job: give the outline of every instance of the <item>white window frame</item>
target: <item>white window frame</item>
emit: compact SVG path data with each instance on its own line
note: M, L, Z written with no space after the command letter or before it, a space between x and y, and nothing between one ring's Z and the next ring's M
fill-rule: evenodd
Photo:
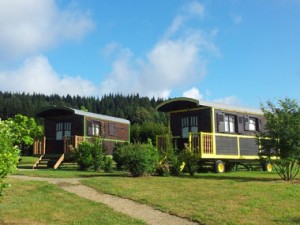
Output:
M236 131L236 117L234 115L226 114L225 115L224 121L225 125L225 132L231 133L235 133Z
M257 130L256 125L257 123L256 118L250 117L249 120L249 131L256 131Z

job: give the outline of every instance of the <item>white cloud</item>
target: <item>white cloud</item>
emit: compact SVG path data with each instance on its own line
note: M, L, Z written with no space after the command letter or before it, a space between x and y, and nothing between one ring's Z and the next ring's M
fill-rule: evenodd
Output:
M4 71L0 72L0 90L4 91L17 92L34 93L54 94L67 95L65 94L87 96L96 94L96 87L89 81L85 80L80 77L62 76L56 73L51 66L48 61L44 56L35 56L37 57L27 58L21 67L13 71Z
M191 1L190 3L184 6L184 10L186 11L187 15L192 16L200 16L200 17L204 16L205 10L204 6L200 3L197 1Z
M200 92L196 87L195 87L191 88L191 89L184 92L183 93L183 97L191 98L195 99L200 100L204 97L203 96Z
M102 93L113 92L121 92L125 94L138 92L143 95L168 98L174 89L182 89L196 82L200 82L206 74L207 54L217 54L217 49L212 40L213 36L217 33L208 33L200 29L186 29L186 23L195 15L202 15L204 11L203 7L200 3L192 2L191 5L187 6L185 12L176 16L174 20L163 36L146 55L145 58L135 58L132 52L127 49L122 49L118 45L120 53L114 62L112 67L112 71L101 85L100 89ZM112 46L115 53L116 48L116 44L109 44L106 49L111 50ZM125 51L130 54L124 54Z
M63 10L59 9L54 0L28 0L24 1L14 0L0 0L0 28L1 32L0 37L0 59L13 59L26 56L33 53L37 53L50 47L55 45L60 42L66 40L77 40L81 38L93 28L94 24L88 13L83 12L71 7Z

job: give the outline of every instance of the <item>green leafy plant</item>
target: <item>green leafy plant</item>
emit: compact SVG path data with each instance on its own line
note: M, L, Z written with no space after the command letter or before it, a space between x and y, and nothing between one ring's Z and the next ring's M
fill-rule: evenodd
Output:
M180 160L183 164L184 162L184 166L188 173L192 176L196 173L199 167L198 164L198 159L197 155L188 148L185 148L179 155Z
M14 171L18 162L19 156L20 151L18 147L14 145L14 140L12 131L8 125L5 121L0 121L0 197L2 194L3 188L7 187L9 185L4 183L3 182L3 178Z
M288 98L283 100L279 100L277 105L271 102L267 102L265 106L262 106L262 110L267 121L266 126L266 131L260 133L257 137L258 144L261 148L260 157L264 160L271 162L276 171L283 180L292 180L296 177L300 170L299 164L300 160L300 108L297 103L297 101Z
M91 144L91 149L92 161L92 165L95 171L99 171L101 168L105 159L103 148L102 138L101 140L100 138L95 141L95 142Z
M129 147L129 143L127 142L123 143L116 143L116 145L114 147L112 157L113 155L113 159L116 163L116 168L117 170L121 170L124 169L124 162L125 154L128 150L127 151L127 147Z
M102 164L104 172L108 172L109 173L113 171L113 167L114 163L113 159L111 155L106 155L103 159L103 166Z
M34 138L42 135L42 127L35 122L34 118L29 118L26 116L19 114L15 116L15 117L7 119L5 122L11 131L12 136L11 137L15 146L16 144L24 155L28 154L27 155L31 153L29 151L32 146L34 141Z
M103 165L103 161L105 158L103 150L102 139L98 139L93 143L92 143L85 141L81 143L77 149L75 149L75 159L80 167L80 170L87 170L92 167L95 171L99 171Z
M85 141L81 143L77 149L75 149L75 158L80 168L80 170L88 170L93 164L92 148L92 144L88 142Z
M118 161L123 161L125 167L134 177L143 176L145 175L154 173L155 170L157 166L159 159L159 155L157 150L152 144L150 140L149 140L147 144L136 143L132 144L127 144L123 145L118 148Z

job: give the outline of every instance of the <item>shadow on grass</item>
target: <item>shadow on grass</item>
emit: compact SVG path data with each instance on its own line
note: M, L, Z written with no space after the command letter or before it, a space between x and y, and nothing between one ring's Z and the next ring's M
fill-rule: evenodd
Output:
M97 173L95 171L95 174L81 174L77 177L85 178L100 177L128 177L130 176L126 173L101 173L103 172Z
M289 219L287 218L283 220L274 220L275 223L280 224L286 224L287 221L289 221L288 225L289 224L300 224L300 217L293 217L295 218L291 218Z
M235 174L235 172L231 172L233 173L217 174L210 174L212 173L204 174L202 173L194 175L195 176L189 176L188 174L184 174L177 177L179 178L186 179L197 179L216 180L221 180L219 181L225 180L229 180L239 182L254 182L252 181L261 182L268 182L281 181L281 180L278 176L278 178L271 176L273 177L267 177L268 174L264 174L260 173L254 175L252 174L246 174L245 172L245 176L243 176L239 173L240 174Z

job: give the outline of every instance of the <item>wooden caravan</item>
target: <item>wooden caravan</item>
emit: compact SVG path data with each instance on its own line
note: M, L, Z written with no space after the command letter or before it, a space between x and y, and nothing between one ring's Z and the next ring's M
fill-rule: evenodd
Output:
M92 141L97 138L101 137L103 141L103 147L108 154L112 153L115 143L120 142L125 142L130 140L130 121L124 119L88 112L66 107L53 107L44 110L36 114L37 118L44 118L44 131L45 137L35 140L33 153L37 155L48 154L63 154L71 151L84 141Z
M259 150L256 139L256 133L262 131L266 122L260 110L237 107L214 103L204 102L189 98L175 98L161 103L157 108L158 111L168 113L169 119L169 129L172 136L173 144L180 150L188 147L197 154L199 155L200 162L209 162L214 164L216 172L224 172L226 167L235 163L248 161L259 160L258 154ZM159 149L163 148L164 137L158 137ZM265 165L268 170L271 170L270 165Z

